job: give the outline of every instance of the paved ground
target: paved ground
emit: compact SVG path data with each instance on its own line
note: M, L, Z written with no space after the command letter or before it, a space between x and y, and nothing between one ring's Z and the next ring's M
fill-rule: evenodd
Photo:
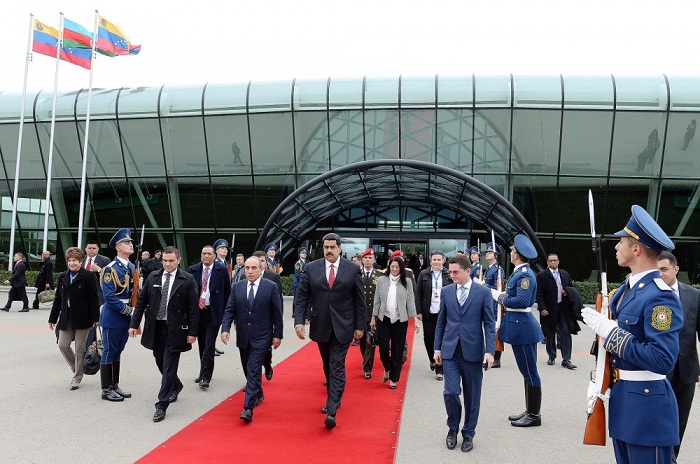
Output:
M130 340L123 356L121 386L134 394L122 403L109 403L100 399L99 376L86 376L79 390L69 391L71 372L59 352L53 334L47 327L48 307L20 314L21 303L15 302L10 313L0 312L0 369L2 373L0 413L5 425L0 442L0 463L66 463L78 461L121 463L133 462L245 385L236 348L230 345L224 348L226 354L218 358L214 378L208 391L201 390L193 381L199 371L196 349L182 356L179 373L186 387L177 403L169 407L165 422L154 424L152 418L160 378L150 351L141 347L138 340ZM558 365L547 366L543 344L538 364L543 383L543 424L540 428L518 429L510 426L506 418L525 409L522 382L511 353L504 353L503 368L485 373L481 414L473 451L464 457L458 449L449 452L444 445L446 431L442 387L429 369L421 334L414 339L414 354L401 425L396 462L402 464L422 462L441 463L463 459L475 463L499 463L610 462L614 461L611 442L605 448L581 445L585 416L585 398L589 372L593 367L593 359L587 352L593 336L586 327L575 337L573 362L580 368L572 372ZM700 406L695 404L679 462L696 462L700 452L700 442L696 439L700 425ZM290 317L291 301L285 301L285 340L275 353L273 362L279 362L305 344L294 335ZM360 452L352 462L372 462L371 449ZM0 291L0 303L4 302L7 294ZM94 451L85 451L92 442Z

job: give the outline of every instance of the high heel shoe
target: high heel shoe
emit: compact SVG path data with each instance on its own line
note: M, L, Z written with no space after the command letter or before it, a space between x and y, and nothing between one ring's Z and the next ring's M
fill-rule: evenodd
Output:
M384 383L388 381L389 379L388 371L387 373L386 371L382 378L382 382Z
M394 390L398 387L397 386L395 383L391 382L389 386L390 388L390 389Z

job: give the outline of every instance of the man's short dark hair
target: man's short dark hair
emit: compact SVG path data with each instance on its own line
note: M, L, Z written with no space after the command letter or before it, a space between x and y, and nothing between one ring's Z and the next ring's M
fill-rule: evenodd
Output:
M677 260L677 258L671 252L667 251L663 251L659 254L658 261L660 261L666 259L668 259L672 267L673 265L674 267L678 265Z
M260 259L262 258L267 259L267 256L265 252L261 250L255 250L257 251L253 252L252 256L256 257Z
M213 249L211 250L214 251L215 251L213 246L211 245L204 245L202 249L209 248Z
M328 233L322 238L322 242L329 241L335 241L338 246L341 246L341 239L339 235L335 233Z
M445 258L445 257L444 253L440 250L432 250L430 253L431 260L434 255L439 255Z
M163 250L162 254L175 254L177 258L180 258L180 253L178 249L176 247L172 246L168 246Z
M89 240L86 242L86 246L89 245L97 245L99 249L99 243L95 240Z
M458 264L461 269L466 270L471 269L471 263L468 258L464 255L457 255L457 256L450 258L448 264Z
M245 258L245 256L241 253L239 253L235 256L237 257L241 257Z

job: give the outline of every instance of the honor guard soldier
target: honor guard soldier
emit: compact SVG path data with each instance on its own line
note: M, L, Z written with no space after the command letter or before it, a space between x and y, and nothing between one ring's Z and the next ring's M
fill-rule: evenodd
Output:
M226 239L218 239L213 245L215 250L216 256L216 261L225 266L229 266L226 261L226 258L228 254L229 245Z
M471 266L470 279L481 279L482 275L482 266L480 262L481 252L477 246L472 246L468 251L470 255L469 256L471 262Z
M376 340L374 331L371 330L370 325L372 318L373 305L377 281L380 276L384 274L382 271L374 268L375 256L372 249L366 249L361 256L362 264L361 273L367 308L367 323L364 336L360 339L359 344L360 350L363 355L363 359L362 366L364 374L364 379L371 379L371 377L375 355Z
M305 271L307 263L307 258L309 250L305 247L301 247L298 251L299 260L295 264L295 271L293 283L293 294L296 298L296 292L301 280L302 275Z
M265 252L267 256L267 267L269 271L277 273L277 274L281 274L282 270L281 266L275 258L278 250L277 246L273 243L269 243L265 248Z
M500 292L502 288L498 288L499 278L501 283L505 281L505 274L503 269L498 263L497 259L501 253L500 247L496 244L489 242L486 246L485 257L489 265L484 274L484 284L488 287ZM494 357L494 362L492 368L500 368L501 366L500 360L503 351L498 349L498 342L497 345ZM498 304L494 300L494 318L497 318Z
M540 326L529 308L535 303L536 295L536 274L531 270L529 262L538 256L536 249L527 236L520 234L515 237L510 256L511 263L515 265L513 272L508 280L505 292L492 290L492 294L499 304L504 304L506 312L500 326L498 336L499 340L512 345L513 351L517 366L524 378L526 405L526 411L520 414L509 416L512 426L520 427L541 426L540 408L541 404L541 381L537 368L537 344L543 340L544 336Z
M120 362L120 357L128 339L128 331L132 313L131 300L133 285L133 275L135 267L128 259L134 251L133 240L130 236L130 230L125 228L118 231L109 242L109 246L117 251L117 257L100 271L101 286L104 300L99 322L103 330L103 350L100 369L102 392L102 399L112 401L121 401L125 398L130 398L132 394L122 390L119 386Z
M610 305L612 319L588 307L582 310L583 321L602 339L613 369L613 381L609 402L609 434L613 441L615 456L618 463L671 463L673 459L673 447L680 443L678 409L672 387L666 376L673 368L679 353L679 334L683 324L683 312L679 298L661 278L657 266L658 255L665 249L673 250L674 244L652 217L641 206L633 205L631 218L623 229L614 234L621 238L615 247L618 266L631 268L631 275L613 295Z

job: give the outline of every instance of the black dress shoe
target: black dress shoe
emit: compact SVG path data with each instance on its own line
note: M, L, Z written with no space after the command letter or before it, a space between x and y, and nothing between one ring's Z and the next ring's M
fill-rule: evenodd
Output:
M566 367L568 369L573 370L577 368L577 366L573 364L568 360L563 360L561 364L562 367Z
M473 442L472 438L468 437L465 437L462 444L461 449L462 452L468 452L472 450L473 448Z
M162 409L156 409L156 410L153 417L153 421L156 422L160 422L164 420L166 413L166 411Z
M0 310L4 311L9 312L9 308L5 307L1 307L3 308L0 308Z
M324 421L324 424L327 429L331 429L335 427L336 426L336 422L335 415L329 414Z
M254 407L256 407L260 405L264 400L265 399L264 395L260 395L255 401L254 403Z
M199 376L195 378L194 381L195 383L199 383L201 381L201 377Z
M240 416L240 419L246 422L252 422L253 418L253 413L252 409L248 408L244 408Z
M208 388L209 386L209 381L205 379L201 379L199 383L199 387L204 388Z
M269 370L266 366L265 371L265 378L269 381L271 381L273 376L273 368L270 366Z
M172 403L176 402L178 398L180 392L183 390L184 386L185 385L181 385L179 389L177 389L173 392L169 398L169 402Z
M103 388L101 397L104 401L105 400L116 402L120 402L124 400L124 398L116 393L110 388L111 389L104 389Z
M457 430L449 430L449 431L446 438L446 445L449 450L451 450L455 448L457 443Z
M31 310L28 308L24 308L18 311L19 312L28 312Z
M128 392L124 391L116 384L112 386L113 391L118 395L124 398L131 398L132 394Z
M512 421L510 425L517 427L524 427L541 426L541 415L537 414L538 415L527 413L523 417L516 421Z
M508 417L508 420L511 421L517 421L521 419L526 415L527 415L527 411L525 411L517 415L512 415Z
M555 360L550 358L549 360L548 358L547 365L553 365L555 364Z
M501 363L500 360L494 360L494 361L491 368L499 368L501 367Z

